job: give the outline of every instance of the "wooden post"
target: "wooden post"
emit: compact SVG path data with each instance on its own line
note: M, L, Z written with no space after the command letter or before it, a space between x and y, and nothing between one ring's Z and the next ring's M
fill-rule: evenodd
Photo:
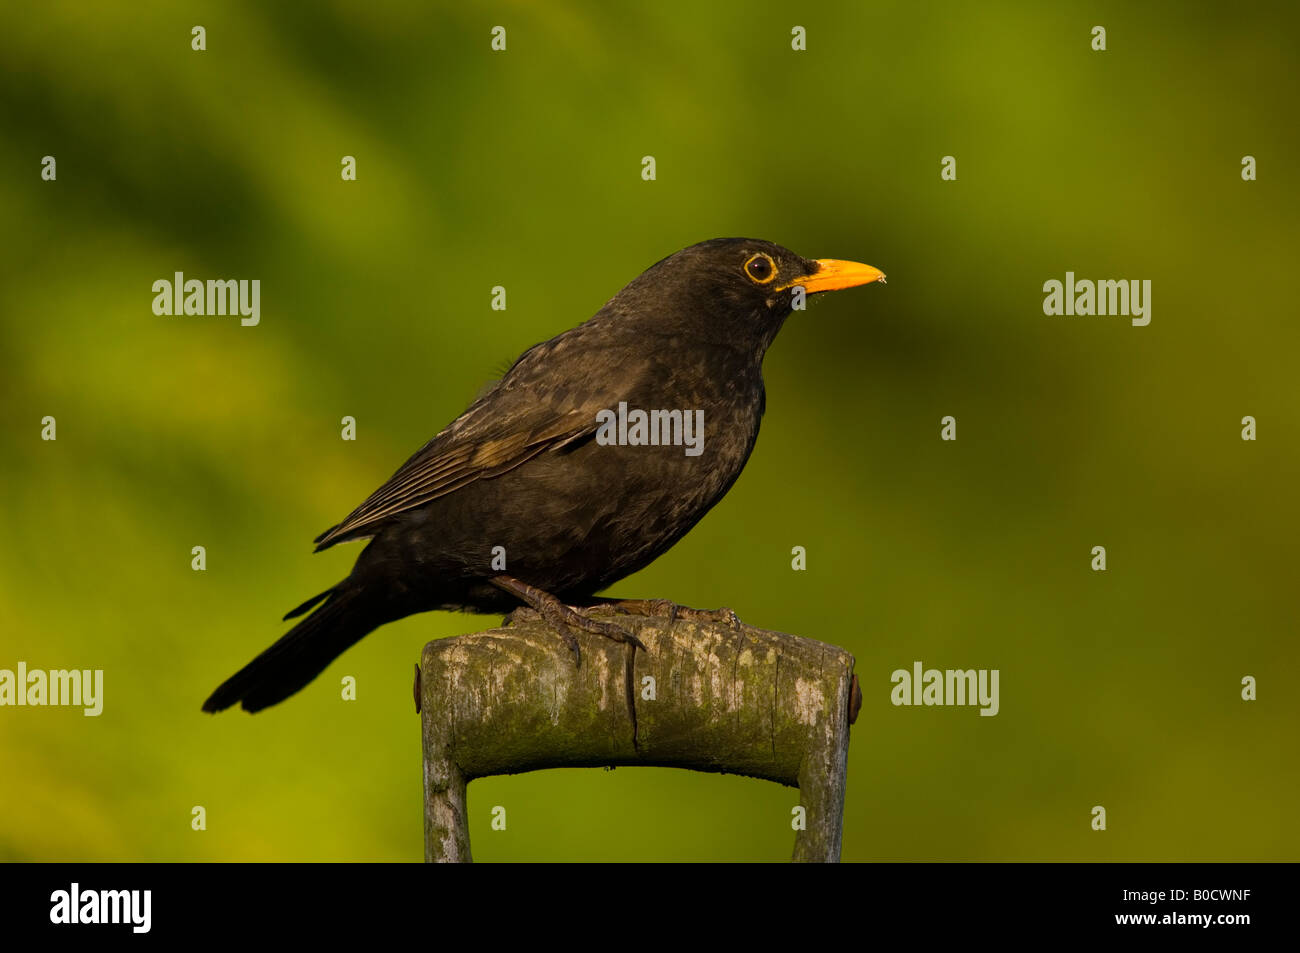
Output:
M723 623L609 614L636 633L645 645L628 670L631 647L578 631L582 654L580 666L557 633L533 614L507 627L430 642L424 649L416 691L423 717L426 861L470 862L466 786L474 778L555 767L649 765L748 775L799 788L807 829L795 832L794 861L831 862L839 860L850 723L860 702L851 654L839 648L801 637ZM635 727L626 701L629 682L635 699Z

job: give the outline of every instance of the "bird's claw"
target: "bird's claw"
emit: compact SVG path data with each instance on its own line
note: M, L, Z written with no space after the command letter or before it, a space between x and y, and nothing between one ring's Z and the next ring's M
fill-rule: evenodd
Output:
M580 652L577 640L572 634L571 629L579 629L603 636L617 642L631 644L642 651L647 651L643 642L630 630L620 625L591 618L584 609L560 604L557 610L546 621L559 632L574 653L576 659L580 660Z
M647 600L627 600L611 603L616 613L628 615L642 615L652 617L667 617L670 623L676 621L680 612L684 607L670 600L660 598Z
M565 642L567 646L573 654L575 667L581 667L581 650L580 645L576 637L565 627L561 625L556 627L561 637Z
M726 606L716 609L693 609L682 607L680 614L682 618L692 621L697 621L721 623L734 631L739 631L743 624L735 612Z
M723 607L717 610L719 617L719 621L722 621L734 630L738 630L742 627L742 623L738 616L733 610L728 607Z
M628 614L635 614L656 617L665 617L672 623L678 620L712 622L718 622L738 631L743 625L736 613L728 607L716 609L697 609L681 605L666 599L652 599L648 600L624 600L612 604L617 612Z
M582 616L590 627L589 630L618 642L631 644L642 651L647 651L646 647L632 631L615 623L605 622L591 618L580 611L577 613Z
M531 607L525 606L520 606L510 612L503 617L502 626L505 627L534 620L541 617L539 613Z

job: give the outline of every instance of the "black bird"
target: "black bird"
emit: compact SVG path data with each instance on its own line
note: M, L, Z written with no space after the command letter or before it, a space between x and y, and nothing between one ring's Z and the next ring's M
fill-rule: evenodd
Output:
M375 628L414 613L440 609L502 614L528 604L550 622L577 652L569 625L623 641L636 641L625 628L588 617L581 609L598 592L650 563L687 533L735 482L755 445L765 401L760 362L793 307L798 287L807 295L884 280L872 266L837 260L808 260L766 240L716 239L689 247L656 263L621 290L587 322L527 350L501 379L421 449L349 516L317 538L317 551L347 540L371 538L347 578L286 614L286 620L316 610L213 692L202 708L213 713L239 702L251 713L278 703L311 682L331 661ZM637 412L669 411L649 418L655 442ZM667 602L626 604L657 609Z

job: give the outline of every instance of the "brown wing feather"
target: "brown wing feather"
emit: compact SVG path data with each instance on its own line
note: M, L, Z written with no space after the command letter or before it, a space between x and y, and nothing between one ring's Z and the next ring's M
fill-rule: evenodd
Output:
M386 520L452 492L476 480L492 478L517 467L541 453L558 449L596 431L596 411L613 406L644 370L633 369L618 381L618 390L603 394L591 392L590 382L556 381L550 361L555 354L566 351L571 362L580 354L589 366L607 365L623 351L617 327L606 326L593 336L594 322L589 322L526 350L501 380L397 470L392 477L343 521L316 538L318 551L343 540L374 535Z
M498 421L495 425L469 420L481 406L477 405L430 441L349 516L317 538L317 551L347 539L373 535L384 521L437 499L479 479L489 479L516 468L540 453L558 448L596 430L595 413L576 410L560 415L537 409L530 420Z

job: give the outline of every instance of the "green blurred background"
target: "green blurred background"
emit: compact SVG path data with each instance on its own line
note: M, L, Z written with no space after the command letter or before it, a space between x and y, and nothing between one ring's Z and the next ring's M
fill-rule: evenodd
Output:
M66 1L6 8L0 34L0 514L0 667L104 668L105 710L0 708L0 858L11 860L418 860L422 855L419 723L410 700L411 669L425 640L492 626L496 618L433 614L406 619L366 638L295 699L257 716L200 714L207 692L284 631L280 614L347 573L358 546L311 555L310 539L345 515L526 347L577 324L650 263L699 239L735 235L768 238L810 257L856 258L886 270L890 284L822 297L789 322L767 359L768 413L755 454L734 490L679 546L612 592L734 608L746 622L839 643L855 653L865 698L851 746L844 859L1296 859L1298 451L1295 156L1295 5L905 3L153 3L119 10ZM478 860L788 859L795 792L765 782L660 769L556 770L471 784L473 850ZM889 674L912 664L1001 669L1001 713L891 706ZM152 315L152 282L180 270L190 277L262 279L262 322ZM1152 320L1043 316L1043 281L1078 277L1152 279ZM1109 571L1090 571L1092 546L1107 546ZM358 701L340 701L341 676L357 676ZM1259 678L1259 701L1240 700L1242 676ZM507 286L509 310L490 311L489 290ZM1258 442L1239 439L1244 414L1259 419ZM207 546L207 572L190 570L191 546ZM340 180L341 156L357 157L358 181ZM938 439L945 414L958 418L958 441ZM495 804L508 808L508 831L488 829ZM57 182L40 180L41 156L57 157ZM808 571L791 571L791 546L807 547ZM790 51L793 25L807 27L808 51ZM340 440L341 416L357 417L358 440ZM42 416L58 418L57 442L40 440ZM1108 831L1089 829L1095 804L1108 808ZM940 181L942 156L957 157L957 181ZM656 156L658 181L641 180L641 156ZM1245 154L1257 156L1259 181L1241 181ZM507 52L489 50L496 24L507 27ZM207 831L190 830L192 806L207 808ZM207 28L207 51L190 50L193 25ZM1108 51L1089 48L1096 24L1108 29Z

